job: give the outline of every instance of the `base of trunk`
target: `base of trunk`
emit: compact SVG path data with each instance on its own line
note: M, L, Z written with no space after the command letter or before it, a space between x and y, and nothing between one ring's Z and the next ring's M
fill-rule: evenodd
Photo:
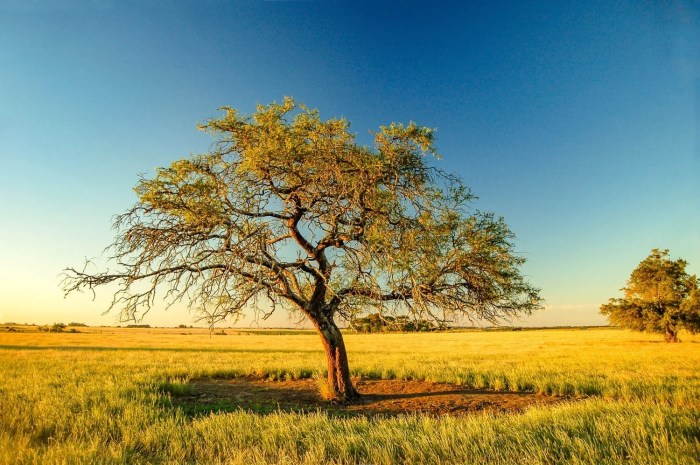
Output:
M341 336L335 339L335 344L330 344L326 345L328 372L325 381L325 387L322 391L322 396L327 400L345 403L357 399L360 395L353 385L350 375L346 352Z
M346 349L344 343L342 333L332 320L332 318L326 318L317 320L312 319L322 340L326 355L327 367L327 376L319 386L323 398L330 401L346 403L357 399L360 395L353 385L351 378Z
M337 404L344 404L351 403L361 397L361 395L352 385L350 388L343 391L337 389L329 385L327 379L319 379L319 389L321 397L326 401Z

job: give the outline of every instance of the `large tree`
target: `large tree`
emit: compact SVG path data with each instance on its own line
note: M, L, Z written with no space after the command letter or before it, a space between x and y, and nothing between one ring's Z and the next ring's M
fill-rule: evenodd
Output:
M184 300L214 322L255 309L268 315L277 308L301 313L312 323L321 337L327 358L329 390L336 398L350 400L358 395L351 382L345 345L336 321L339 316L349 319L361 312L402 313L443 322L458 315L494 322L539 308L539 292L525 281L519 270L525 260L514 253L512 233L501 218L471 209L472 194L457 178L428 165L426 155L435 155L433 130L413 124L392 124L373 133L374 147L359 146L344 119L322 120L317 112L286 98L283 103L260 106L249 117L227 107L221 119L212 119L199 127L217 139L210 152L174 162L151 178L141 178L135 189L139 202L115 220L116 238L111 247L116 268L93 274L69 267L65 288L68 292L118 283L112 306L120 309L122 319L137 319L157 302L156 291L163 287L170 302Z
M700 332L700 294L697 277L686 272L687 262L681 259L671 261L668 250L653 249L650 255L642 261L632 273L626 287L623 288L624 298L611 298L608 303L601 306L600 312L608 317L611 323L629 329L664 334L666 342L678 342L678 331L684 328L692 333Z

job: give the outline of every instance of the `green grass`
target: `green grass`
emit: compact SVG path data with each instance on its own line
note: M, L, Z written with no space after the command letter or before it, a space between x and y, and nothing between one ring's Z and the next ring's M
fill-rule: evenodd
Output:
M214 337L201 333L186 335L166 331L124 330L112 333L44 334L32 333L0 333L0 463L86 463L395 464L495 463L500 464L612 463L677 464L700 463L700 338L684 335L682 344L657 343L657 337L607 329L417 334L352 335L346 337L353 373L372 378L396 378L450 382L477 388L575 395L583 399L550 407L531 408L524 413L503 415L477 414L463 418L415 416L392 418L341 418L321 413L301 414L264 411L265 415L202 405L200 416L175 408L169 397L190 392L189 380L198 377L266 376L272 379L308 378L324 370L320 341L312 334L242 334Z

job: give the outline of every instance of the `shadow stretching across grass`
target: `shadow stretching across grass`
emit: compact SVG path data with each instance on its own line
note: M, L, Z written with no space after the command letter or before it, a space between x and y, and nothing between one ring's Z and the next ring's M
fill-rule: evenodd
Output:
M419 413L431 415L464 415L487 411L493 413L521 412L533 405L547 405L577 399L573 397L558 397L526 392L494 391L482 389L472 389L449 384L410 380L396 380L356 379L355 384L363 396L354 403L330 403L320 398L317 379L306 379L274 381L248 376L241 376L227 379L217 378L197 378L175 388L165 389L168 395L165 402L191 416L220 412L243 410L263 414L279 411L302 412L322 411L335 416L390 416Z

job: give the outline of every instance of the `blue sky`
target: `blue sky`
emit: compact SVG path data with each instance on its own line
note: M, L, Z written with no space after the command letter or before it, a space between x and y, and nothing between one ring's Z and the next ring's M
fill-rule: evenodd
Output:
M368 131L391 121L412 122L436 128L442 168L458 173L480 198L476 207L503 215L517 236L517 249L529 260L523 270L546 298L548 307L521 325L601 324L596 307L618 293L634 267L656 246L689 260L691 273L700 272L700 140L700 6L694 1L478 2L203 1L199 2L36 1L0 0L0 321L116 323L114 315L102 316L110 293L64 299L59 287L60 270L99 255L112 238L111 217L133 204L136 176L208 148L212 140L195 129L196 123L219 114L217 108L228 104L245 112L288 95L319 109L323 117L346 116L361 143L370 141ZM190 324L192 318L183 310L150 313L144 321L154 325ZM282 314L271 323L288 324Z

